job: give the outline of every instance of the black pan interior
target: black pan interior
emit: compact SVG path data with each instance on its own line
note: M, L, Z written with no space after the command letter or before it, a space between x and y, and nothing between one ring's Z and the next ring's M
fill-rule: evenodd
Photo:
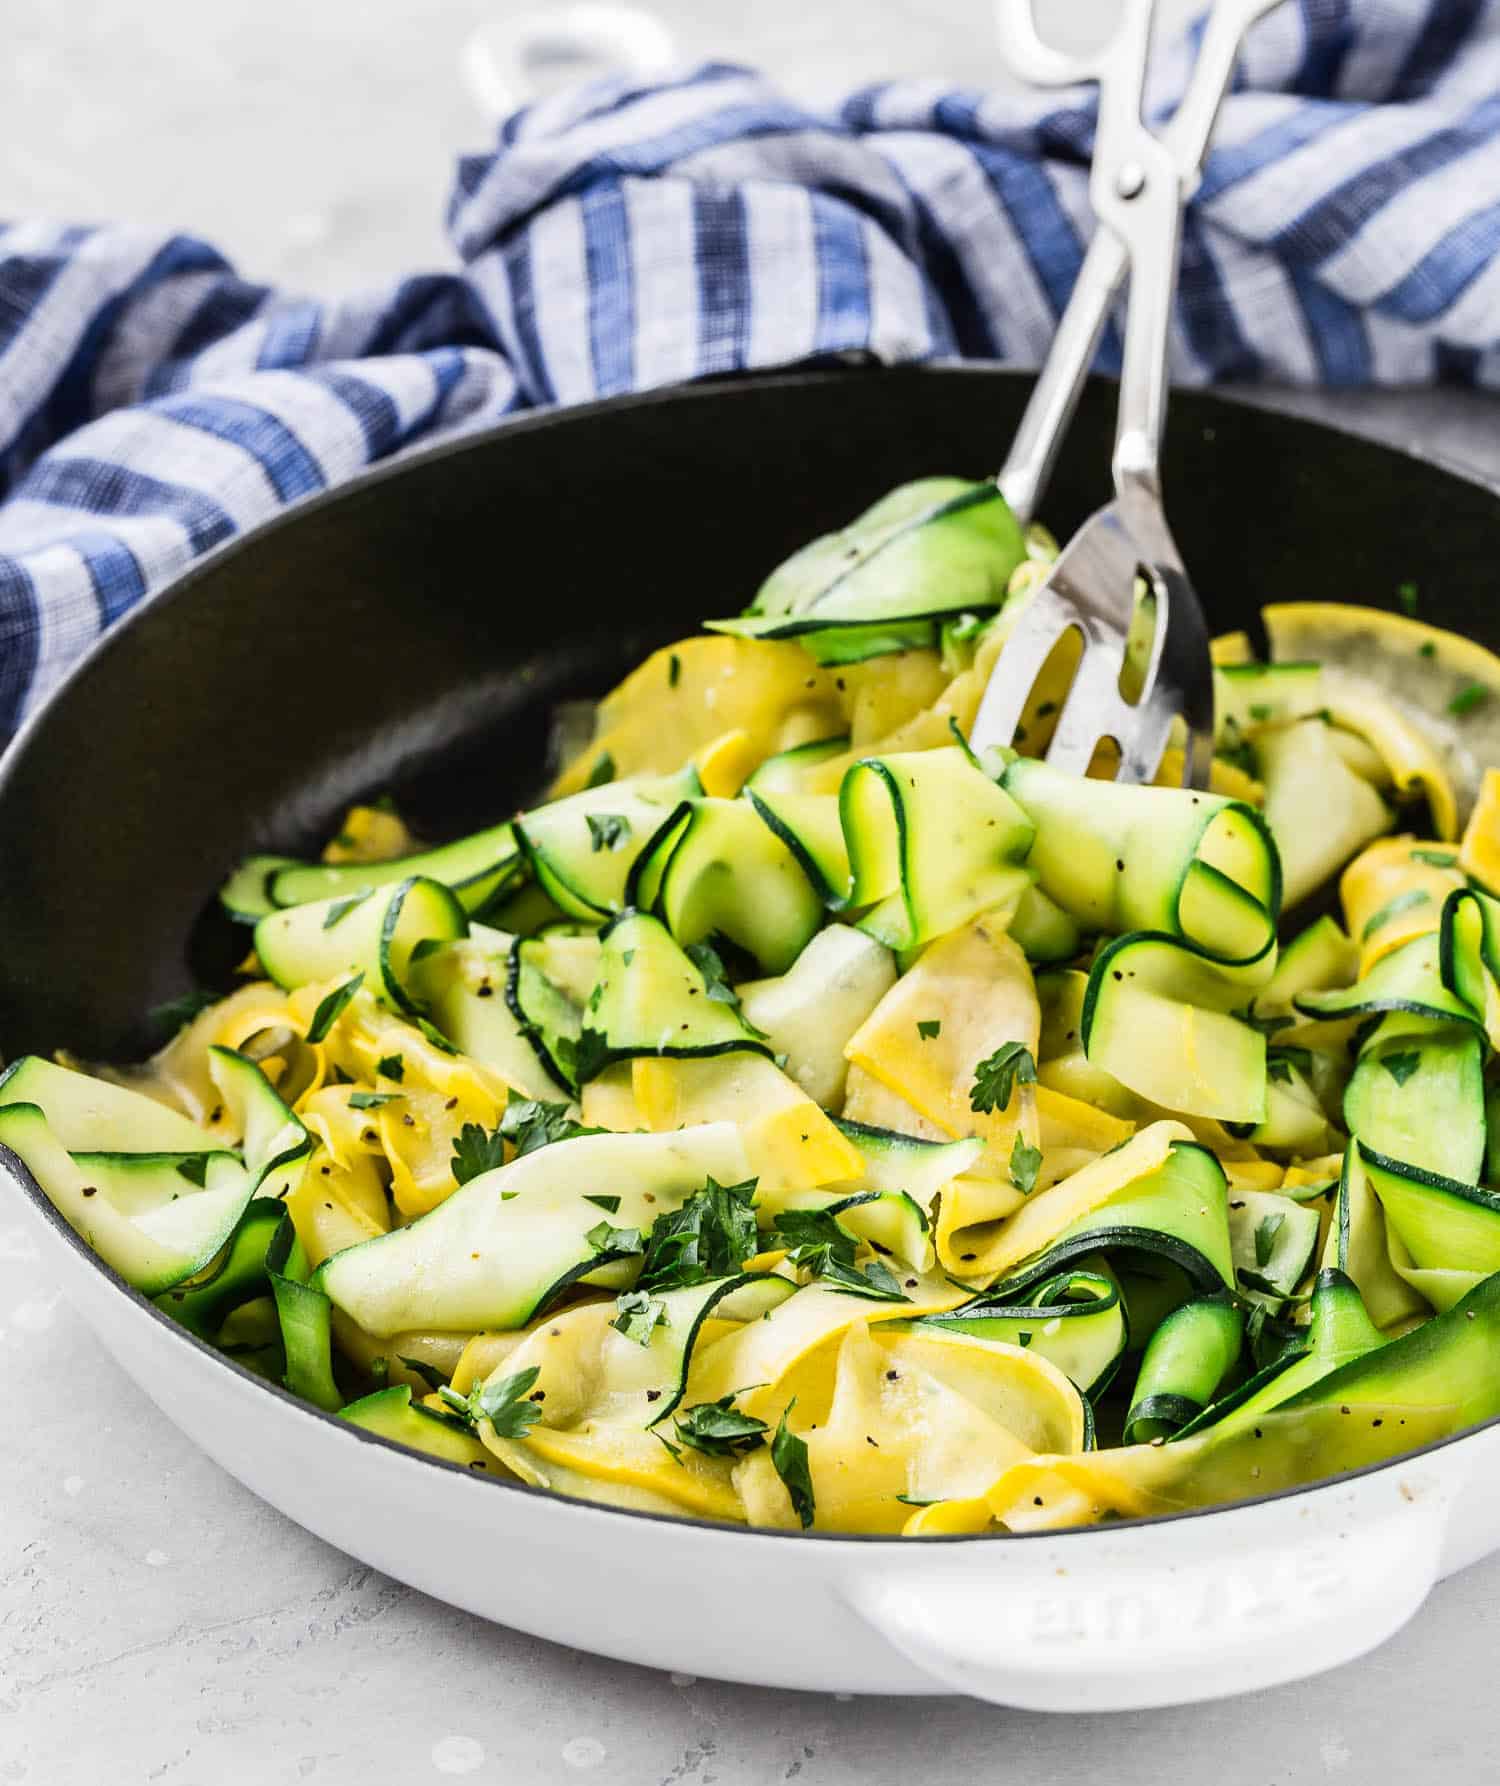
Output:
M536 788L550 710L559 698L602 692L652 646L743 606L766 571L805 538L845 520L897 481L937 471L982 475L994 469L1022 408L1029 381L994 369L823 372L722 385L526 419L376 473L232 545L180 580L110 638L0 764L0 1055L65 1046L103 1058L141 1050L146 1011L196 981L221 979L246 941L208 905L220 877L247 848L307 849L317 843L353 796L390 789L424 832L438 838L504 814ZM1420 584L1424 617L1500 644L1491 593L1500 508L1486 486L1371 443L1201 393L1175 396L1164 470L1172 523L1215 630L1250 625L1263 601L1314 598L1390 603L1400 582ZM1063 535L1105 496L1114 393L1101 384L1088 391L1044 512Z

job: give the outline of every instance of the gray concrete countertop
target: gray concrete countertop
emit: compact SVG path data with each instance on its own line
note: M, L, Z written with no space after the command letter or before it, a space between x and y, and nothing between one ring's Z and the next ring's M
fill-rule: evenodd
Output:
M982 1779L1154 1786L1164 1777L1245 1786L1413 1779L1490 1780L1500 1724L1492 1682L1500 1622L1500 1558L1442 1586L1410 1628L1367 1660L1311 1682L1212 1707L1071 1721L1017 1714L958 1699L862 1701L743 1688L602 1661L481 1623L384 1578L291 1525L200 1455L120 1371L47 1280L25 1231L0 1210L0 1782L42 1786L283 1786L410 1786L459 1778L502 1786L773 1786L888 1786ZM480 0L215 1L166 0L123 10L103 0L10 0L0 92L0 186L7 215L115 216L194 230L224 244L249 274L331 291L445 259L438 224L451 154L482 136L452 77L460 42L495 6ZM848 0L767 0L751 9L715 0L666 0L687 49L761 61L804 82L871 77L895 69L974 82L998 79L979 0L887 0L873 12ZM1496 402L1457 393L1258 396L1500 475ZM1080 31L1107 11L1104 0L1055 0L1061 24Z

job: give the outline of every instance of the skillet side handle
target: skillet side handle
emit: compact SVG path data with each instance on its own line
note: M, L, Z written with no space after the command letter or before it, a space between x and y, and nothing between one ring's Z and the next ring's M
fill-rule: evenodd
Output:
M1008 1540L911 1541L911 1560L851 1580L844 1590L857 1612L902 1654L947 1689L1011 1707L1047 1711L1115 1711L1196 1702L1281 1684L1348 1662L1384 1642L1414 1615L1439 1577L1444 1538L1456 1485L1450 1472L1396 1465L1321 1493L1144 1528L1121 1525L1078 1534Z

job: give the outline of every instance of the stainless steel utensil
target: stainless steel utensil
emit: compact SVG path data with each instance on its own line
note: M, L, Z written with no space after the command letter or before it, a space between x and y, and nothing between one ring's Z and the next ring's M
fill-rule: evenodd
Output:
M1160 137L1144 121L1142 111L1156 0L1126 0L1116 34L1100 48L1077 56L1055 51L1037 35L1033 0L996 0L1003 51L1018 75L1044 86L1097 82L1101 93L1089 192L1099 223L998 484L1023 521L1035 513L1115 296L1129 273L1129 299L1112 470L1115 498L1082 526L1031 597L1003 649L977 714L970 743L976 750L1012 742L1037 675L1065 633L1079 633L1083 652L1046 756L1049 763L1083 774L1101 741L1111 738L1120 748L1119 781L1148 781L1157 773L1176 718L1185 726L1184 780L1206 786L1214 737L1213 684L1206 625L1165 517L1159 474L1159 450L1167 402L1166 352L1179 255L1182 204L1196 187L1219 108L1247 27L1280 0L1217 0L1181 103ZM1138 692L1127 698L1120 686L1139 577L1155 609L1150 645Z

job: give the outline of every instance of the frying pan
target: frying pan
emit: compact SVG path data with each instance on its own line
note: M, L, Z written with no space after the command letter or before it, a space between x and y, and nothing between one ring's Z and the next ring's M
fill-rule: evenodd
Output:
M0 766L0 1053L56 1048L120 1059L145 1047L143 1013L193 982L223 977L245 944L211 902L222 873L248 849L309 850L355 796L390 789L422 832L437 838L491 820L537 792L550 710L558 700L603 692L649 649L743 603L777 560L903 480L937 471L979 476L995 464L1020 415L1029 381L995 369L814 372L720 384L524 418L391 465L296 509L205 559L109 634L30 723ZM75 1237L25 1175L12 1170L0 1194L36 1230L58 1280L124 1367L227 1470L318 1535L421 1590L526 1631L616 1657L745 1682L849 1692L968 1692L1035 1709L1122 1709L1211 1697L1304 1676L1370 1649L1413 1614L1436 1578L1500 1546L1500 1423L1334 1482L1210 1512L1027 1537L897 1540L757 1532L593 1507L419 1458L297 1402L194 1340L130 1290ZM1401 581L1420 581L1426 617L1500 645L1491 589L1500 522L1496 491L1439 464L1210 394L1175 397L1164 466L1175 529L1214 630L1249 627L1268 599L1387 600ZM1045 511L1063 535L1104 498L1113 393L1088 390Z

